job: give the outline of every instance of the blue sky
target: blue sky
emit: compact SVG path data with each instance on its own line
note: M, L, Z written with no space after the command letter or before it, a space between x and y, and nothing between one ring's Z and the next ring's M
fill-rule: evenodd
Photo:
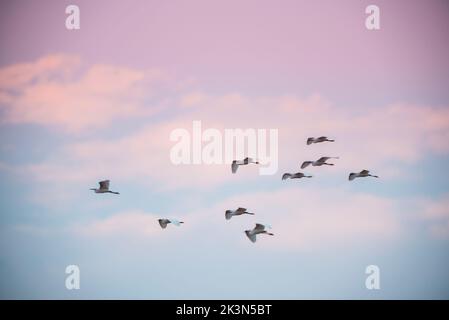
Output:
M187 7L181 2L134 1L125 7L120 1L77 1L81 14L81 30L70 31L65 28L65 1L18 1L0 5L0 184L0 297L4 299L317 299L447 299L449 295L449 181L446 168L449 158L449 70L447 37L449 6L443 1L376 1L381 11L381 30L369 31L364 26L366 1L295 1L220 2L192 1ZM277 129L279 133L279 169L275 175L261 176L256 166L244 167L232 176L229 164L173 165L170 160L170 132L179 127L189 130L198 119L205 129ZM333 167L307 168L313 179L280 181L284 172L298 172L301 162L324 156L340 156ZM260 236L254 245L242 232L258 222L271 224L274 237ZM65 289L65 267L72 264L80 266L81 290ZM369 265L379 265L381 290L367 290L365 269ZM224 220L224 210L246 207L257 215ZM90 191L102 179L111 179L111 188L122 194L96 194ZM348 182L348 173L370 168L381 179L367 178ZM186 221L181 227L159 228L157 218L171 217ZM335 138L335 142L306 146L306 137L323 135Z

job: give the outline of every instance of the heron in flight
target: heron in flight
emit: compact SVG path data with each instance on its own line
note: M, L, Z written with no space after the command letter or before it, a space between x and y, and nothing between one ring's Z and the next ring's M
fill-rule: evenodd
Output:
M379 178L377 175L373 175L369 173L369 170L363 170L358 173L350 173L349 176L349 181L351 181L355 179L355 178L362 177L368 177L368 176L372 177Z
M240 160L235 160L233 161L231 166L232 172L233 173L235 174L236 173L239 166L242 165L247 165L251 163L258 164L260 163L258 161L248 157L244 158L246 159Z
M103 180L105 181L100 181L99 184L100 187L96 189L94 188L89 189L95 191L95 193L108 193L119 194L119 192L110 191L109 188L110 181L108 180Z
M164 218L165 219L158 219L158 221L162 229L165 229L169 223L171 223L176 226L179 226L184 223L184 222L172 219L168 219Z
M290 173L284 173L282 177L282 180L291 179L297 179L307 177L305 178L310 178L313 176L309 175L305 175L304 173L300 172L292 174Z
M257 223L256 222L256 227L251 230L245 230L245 233L251 242L255 243L256 241L256 236L259 234L265 234L273 236L273 234L265 230L272 227L265 225Z
M243 208L239 207L238 209L234 210L226 210L225 215L226 220L230 220L233 216L237 216L245 214L252 215L254 215L254 213L248 212L246 208Z
M335 164L325 162L330 159L339 159L339 157L322 157L315 161L304 161L301 166L301 169L303 169L310 165L314 166L318 166L327 165L332 166Z
M329 142L333 142L336 141L332 139L328 139L326 136L323 136L315 138L313 137L309 137L307 140L307 145L309 145L313 143L319 143L327 141Z

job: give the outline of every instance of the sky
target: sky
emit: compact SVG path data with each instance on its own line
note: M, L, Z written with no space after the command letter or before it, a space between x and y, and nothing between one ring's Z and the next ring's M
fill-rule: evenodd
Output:
M2 1L0 10L0 299L449 299L449 71L449 6L447 1L360 0L278 1L268 0L220 1L45 1ZM193 133L193 121L201 121L202 129L278 129L278 169L274 175L261 175L257 165L243 167L233 176L229 164L173 164L169 155L174 145L169 135L179 127ZM302 161L315 160L322 156L338 156L333 165L303 169L314 178L281 181L283 172L299 172ZM65 8L72 3L80 8L80 30L67 30ZM380 30L367 30L365 8L372 3L380 8ZM270 224L274 237L260 235L254 244L243 233L258 223ZM80 290L68 290L65 285L67 265L80 267ZM379 266L380 290L366 289L366 266ZM111 189L121 194L95 194L91 189L102 179L111 179ZM348 182L348 173L368 169L381 178L362 178ZM166 217L184 221L183 226L161 229L156 219ZM224 219L224 211L244 207L256 214ZM325 135L336 141L306 146L307 137Z

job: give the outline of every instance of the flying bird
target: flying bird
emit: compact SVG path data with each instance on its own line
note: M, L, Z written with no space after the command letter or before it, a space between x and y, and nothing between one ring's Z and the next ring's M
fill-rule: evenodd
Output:
M358 173L350 173L349 176L349 181L351 181L355 179L356 178L361 177L365 177L372 176L370 177L380 178L376 175L371 175L368 170L363 170Z
M272 228L269 226L264 225L257 223L254 229L250 230L245 230L245 233L250 240L251 242L255 243L256 241L256 235L259 234L265 234L273 236L273 233L270 233L265 230L267 228Z
M303 169L310 165L314 166L318 166L327 165L332 166L335 164L325 162L330 159L340 159L337 157L322 157L315 161L304 161L301 166L301 169Z
M239 166L242 165L247 165L251 163L258 164L260 163L258 161L248 157L244 158L246 159L240 160L235 160L233 161L231 166L232 172L233 173L235 174L236 173Z
M158 221L162 229L165 229L169 223L172 223L174 225L179 226L185 222L175 220L173 219L167 219L163 218L165 219L158 219Z
M97 189L93 188L89 189L95 191L95 193L108 193L119 194L119 192L110 191L109 188L110 181L108 180L103 180L105 181L100 181L99 184L100 187Z
M282 177L282 180L291 179L297 179L307 177L305 178L309 178L313 177L310 175L306 175L303 173L299 172L297 173L292 174L290 173L284 173Z
M233 216L237 216L245 214L254 215L254 213L248 212L246 208L243 208L239 207L238 209L234 210L226 210L225 215L226 220L230 220Z
M319 143L327 141L329 142L333 142L336 141L332 139L328 139L326 136L322 136L317 138L311 137L310 136L307 140L307 145L309 145L313 143Z

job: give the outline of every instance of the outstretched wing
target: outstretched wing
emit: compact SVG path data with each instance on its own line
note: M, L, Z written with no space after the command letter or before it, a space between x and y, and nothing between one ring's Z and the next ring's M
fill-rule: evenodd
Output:
M246 164L254 163L258 163L255 159L248 157L247 157L243 160L243 164L248 165Z
M248 238L249 238L252 243L255 243L256 241L256 235L254 234L252 234L247 231L246 234Z
M369 170L363 170L359 173L362 174L369 174Z
M160 223L161 228L165 229L167 226L167 225L170 221L167 219L158 219L159 225Z
M301 172L296 172L298 173L293 174L292 178L303 178L304 176L305 175Z
M104 190L108 190L109 189L109 185L110 181L108 180L103 180L105 181L101 181L99 182L100 188L100 189Z
M303 169L310 165L312 162L310 161L304 161L301 166L301 169Z
M265 226L261 224L257 223L256 224L256 225L254 229L256 231L263 231L265 228Z
M314 138L313 137L309 137L307 140L307 145L309 145L313 143L314 142Z
M349 176L349 180L351 181L355 179L357 175L356 173L350 173Z
M323 163L330 159L330 157L322 157L316 161L320 162L324 162Z
M234 174L238 171L237 170L239 165L238 165L236 160L235 159L232 163L231 167L233 175Z
M285 180L291 177L292 175L289 173L284 173L282 177L282 180Z

